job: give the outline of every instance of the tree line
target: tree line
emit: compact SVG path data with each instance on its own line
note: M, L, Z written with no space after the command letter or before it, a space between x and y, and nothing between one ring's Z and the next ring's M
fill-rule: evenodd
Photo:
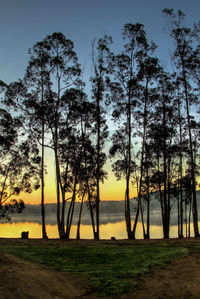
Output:
M40 188L41 196L42 236L48 239L45 223L45 148L51 148L54 154L56 182L57 222L59 237L63 239L69 239L76 201L81 201L77 229L77 238L80 239L81 218L83 205L86 201L91 221L94 239L99 239L100 213L100 188L107 176L105 165L107 159L112 160L112 170L118 180L125 179L124 212L128 239L135 239L138 220L141 216L144 238L150 239L150 221L151 193L155 196L161 211L164 238L169 238L171 209L176 204L178 213L177 220L179 237L190 236L190 223L192 218L195 238L199 236L196 190L198 186L199 170L199 136L200 124L199 120L200 56L200 23L194 24L193 28L185 27L183 11L176 12L172 9L164 9L163 13L167 24L168 32L174 43L174 49L171 56L172 72L167 72L162 66L155 54L156 46L153 42L149 42L142 24L125 24L122 33L124 43L122 52L116 53L112 51L112 38L106 35L93 43L91 59L93 73L90 79L91 91L86 95L80 63L74 50L74 44L61 33L53 33L34 45L29 51L29 59L24 78L9 84L0 81L1 100L0 133L1 158L0 169L1 176L0 203L1 217L5 217L11 209L20 212L24 207L23 201L15 201L8 203L9 199L23 191L28 193ZM133 186L137 189L137 206L134 216L130 212L130 200ZM115 128L111 133L108 118L108 110ZM111 144L108 153L104 148L110 140Z

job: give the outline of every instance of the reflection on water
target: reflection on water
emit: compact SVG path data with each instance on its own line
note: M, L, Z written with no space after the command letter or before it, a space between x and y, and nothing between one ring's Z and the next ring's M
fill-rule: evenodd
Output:
M41 209L40 205L27 205L22 214L16 214L12 215L12 223L0 223L0 237L21 238L21 231L29 231L30 238L42 238L41 217ZM102 201L100 209L100 239L109 239L114 236L117 239L127 239L126 227L124 219L124 201ZM159 238L163 238L162 221L160 206L153 193L151 200L150 223L151 221L150 234L151 239ZM46 226L47 233L49 238L58 238L56 215L57 204L45 204ZM91 219L89 216L87 204L83 204L83 208L81 222L82 223L80 237L83 239L93 239L92 227L91 226ZM178 233L177 222L178 222L177 207L175 203L171 209L170 224L170 237L178 237ZM76 238L76 228L77 226L80 208L80 202L77 202L75 207L70 238ZM130 201L130 206L132 219L134 221L137 207L137 203L134 199ZM140 216L136 233L136 238L141 239L143 238L143 234L141 220ZM200 202L200 189L197 193L198 202ZM191 222L191 236L193 236L193 225ZM66 210L69 210L69 202L66 205ZM189 215L189 209L188 207L187 216L187 220ZM147 220L144 213L144 218L145 224ZM184 234L186 230L184 224ZM200 214L200 205L199 207L199 216Z
M42 231L41 224L34 222L13 222L11 223L0 223L0 237L17 238L21 238L21 231L29 231L29 238L42 238ZM121 222L109 223L100 225L100 239L110 239L113 235L117 239L126 239L127 237L125 223L125 221L119 221ZM81 225L81 233L80 235L82 239L93 239L92 229L91 225ZM158 225L151 225L150 235L152 239L159 238L163 238L162 226ZM52 225L48 224L46 226L47 234L49 238L58 238L58 232L56 224ZM138 226L136 236L137 239L142 239L143 237L142 228L142 224L138 222ZM174 225L170 227L170 237L177 237L177 227L178 226ZM71 233L70 238L76 238L76 225L72 225ZM191 226L191 233L192 231L192 223Z

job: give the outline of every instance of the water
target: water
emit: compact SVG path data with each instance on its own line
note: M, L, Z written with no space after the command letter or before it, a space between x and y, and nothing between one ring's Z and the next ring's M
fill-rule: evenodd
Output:
M29 231L29 238L42 238L42 227L40 223L31 221L23 221L19 219L17 221L13 221L9 223L0 223L0 237L13 238L21 238L21 231ZM113 235L117 239L126 239L127 237L125 223L125 221L119 221L117 222L108 222L100 225L100 239L110 239ZM82 224L80 234L81 239L93 239L92 227L88 224ZM46 227L47 234L49 238L59 238L56 222L54 221L49 221L50 223L54 222L54 224L47 224ZM159 238L163 238L163 233L161 225L151 225L150 234L151 239ZM139 222L137 227L136 238L141 239L143 238L142 227L141 222ZM177 230L177 226L173 224L170 228L170 237L178 237ZM71 231L70 238L76 238L76 229L77 229L76 225L72 225ZM192 223L191 225L191 233L193 230Z
M27 205L22 214L12 214L12 222L4 223L0 223L0 237L21 238L21 231L29 231L29 238L42 238L41 215L41 210L39 205ZM127 239L126 227L124 217L124 202L101 202L100 221L100 239L109 239L114 236L117 239ZM150 238L152 239L163 238L163 234L161 214L160 207L157 201L153 200L151 201L150 224L151 222L150 231ZM56 204L45 204L46 216L46 230L49 238L59 238L56 217ZM80 235L81 239L93 239L93 235L90 216L86 205L84 205L82 215ZM170 237L173 238L178 237L177 218L177 210L175 204L171 212L171 216ZM76 238L76 234L80 203L77 203L75 207L73 222L72 224L70 238ZM143 233L141 221L141 217L139 220L136 232L136 238L141 239L143 238ZM135 215L136 203L133 199L130 206L131 208L131 214L134 220ZM193 234L193 225L191 222L191 237ZM184 234L185 232L185 225L184 227ZM200 216L200 209L199 214Z

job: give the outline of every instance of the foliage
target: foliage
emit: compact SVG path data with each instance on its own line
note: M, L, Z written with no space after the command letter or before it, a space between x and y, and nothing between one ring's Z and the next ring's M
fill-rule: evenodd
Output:
M25 207L24 201L22 200L17 200L13 199L8 203L7 203L0 207L0 220L11 220L11 219L10 215L14 213L21 213Z

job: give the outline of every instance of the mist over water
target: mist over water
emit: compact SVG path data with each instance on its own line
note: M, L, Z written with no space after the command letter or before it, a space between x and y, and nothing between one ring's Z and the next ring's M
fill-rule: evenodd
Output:
M40 205L28 205L24 210L22 214L13 214L10 222L2 223L0 225L0 237L21 238L21 231L29 231L29 238L42 238L42 231L40 211ZM109 239L114 236L117 239L127 239L126 227L124 217L124 202L101 202L100 225L100 239ZM152 201L151 205L150 220L151 224L150 231L150 239L163 238L162 221L160 208L158 203ZM56 219L56 204L46 204L46 227L48 238L59 238ZM93 239L91 221L86 204L83 209L83 213L81 223L81 228L80 235L81 239ZM170 238L178 237L177 218L177 211L176 206L174 204L171 215ZM74 216L73 223L71 230L70 238L76 238L76 232L77 228L78 216L80 205L81 204L77 203ZM136 234L136 238L141 239L143 238L143 233L141 219L139 219ZM134 221L136 202L132 199L131 208L133 217L132 218ZM193 236L193 224L191 220L190 229L191 227L191 236ZM184 235L186 230L184 224Z

